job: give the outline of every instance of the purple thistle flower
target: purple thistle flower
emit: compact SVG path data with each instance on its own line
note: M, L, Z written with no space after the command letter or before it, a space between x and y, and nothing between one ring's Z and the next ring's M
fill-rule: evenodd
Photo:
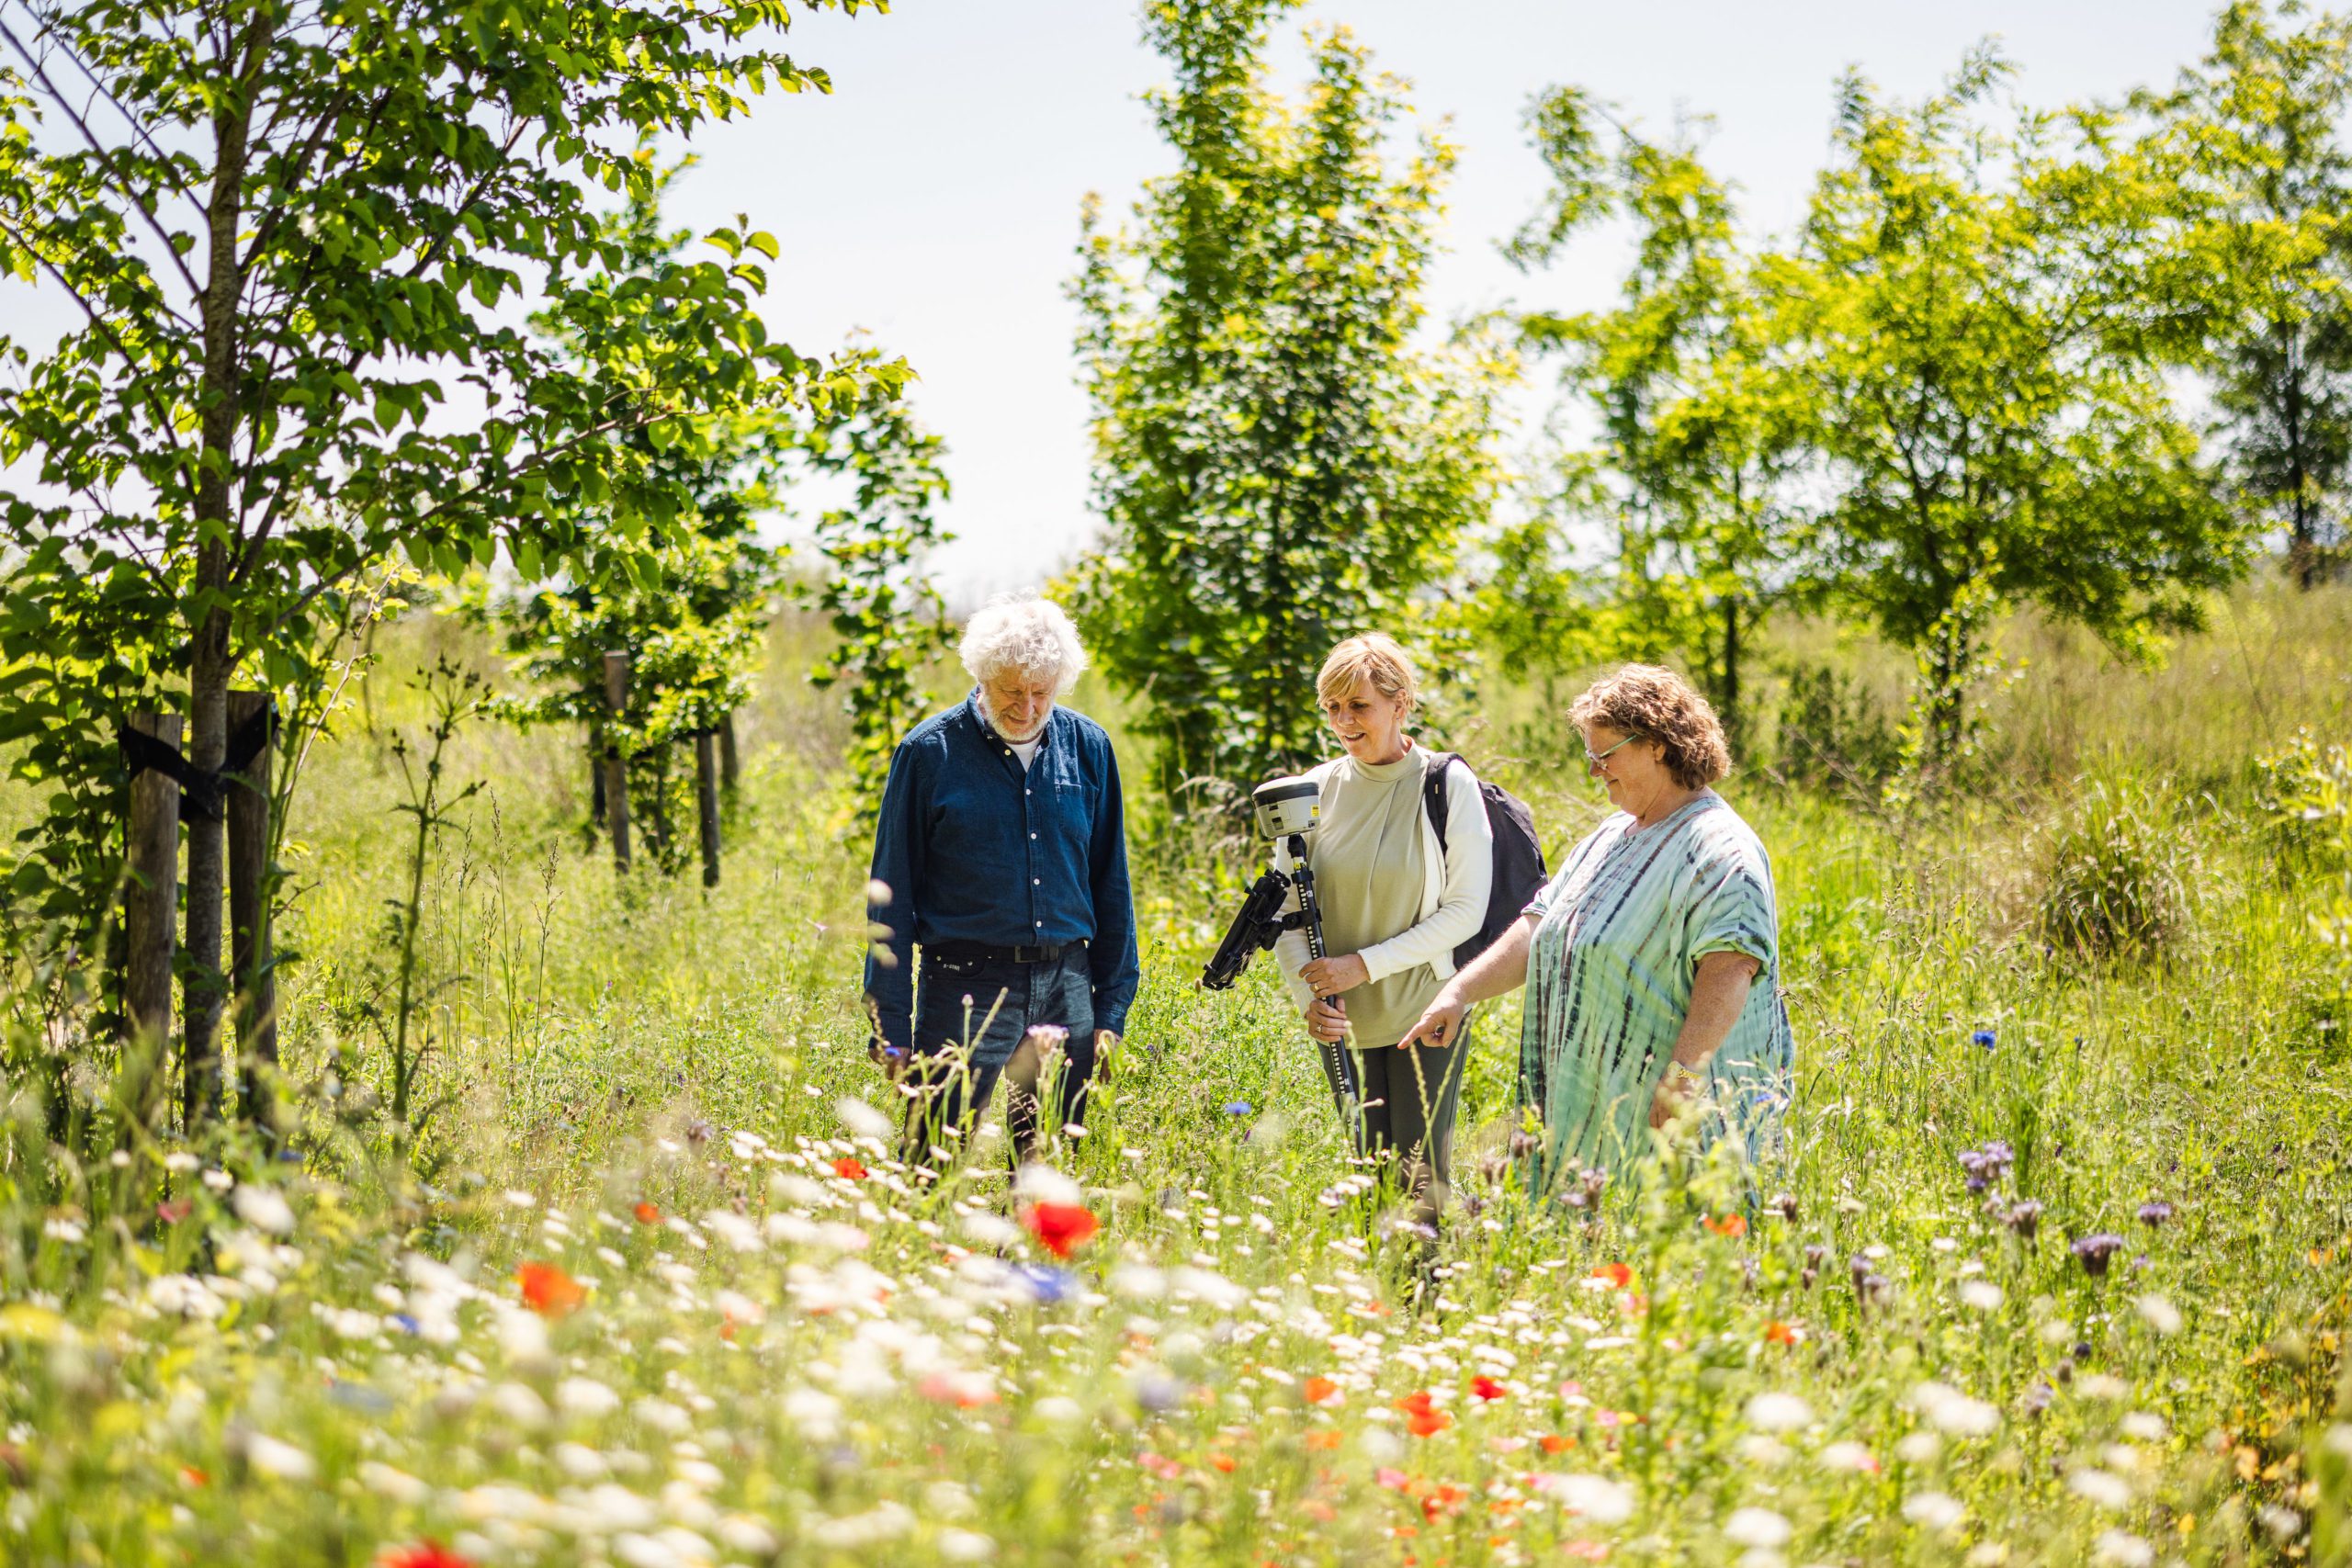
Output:
M2161 1227L2174 1218L2175 1209L2169 1201L2158 1200L2143 1204L2137 1211L2137 1217L2144 1224L2153 1229Z
M2004 1217L2004 1223L2024 1241L2030 1242L2035 1238L2039 1221L2044 1207L2040 1201L2029 1199L2020 1201L2009 1208Z
M2095 1277L2106 1276L2111 1258L2126 1245L2121 1235L2102 1232L2078 1238L2072 1245L2070 1250L2081 1263L2086 1274Z

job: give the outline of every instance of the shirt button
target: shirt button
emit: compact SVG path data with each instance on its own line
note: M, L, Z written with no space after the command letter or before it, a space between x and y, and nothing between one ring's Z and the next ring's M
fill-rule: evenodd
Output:
M1034 923L1037 929L1042 929L1042 921L1040 920Z
M1038 835L1033 831L1029 836L1034 840L1037 839Z
M1041 879L1036 878L1033 878L1033 886L1041 886Z

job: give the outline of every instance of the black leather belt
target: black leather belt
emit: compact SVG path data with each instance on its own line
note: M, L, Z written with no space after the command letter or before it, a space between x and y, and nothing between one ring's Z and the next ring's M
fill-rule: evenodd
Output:
M970 942L950 942L926 945L922 950L926 954L944 958L1029 964L1055 961L1068 952L1083 950L1087 944L1084 939L1069 943L1012 946L998 946Z

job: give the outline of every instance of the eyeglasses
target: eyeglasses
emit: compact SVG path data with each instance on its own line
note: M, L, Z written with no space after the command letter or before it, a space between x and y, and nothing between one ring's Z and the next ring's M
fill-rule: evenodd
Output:
M1589 767L1598 769L1609 757L1627 744L1645 738L1637 734L1630 734L1596 755L1588 749L1585 753Z

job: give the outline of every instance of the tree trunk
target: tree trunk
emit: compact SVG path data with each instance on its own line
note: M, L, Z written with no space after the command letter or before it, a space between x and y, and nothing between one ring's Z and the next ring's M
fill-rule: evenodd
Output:
M703 885L707 888L719 883L720 830L718 790L715 755L715 737L708 728L698 732L695 741L695 777Z
M243 1066L240 1099L243 1119L273 1148L277 1141L274 1087L279 1066L272 955L269 857L274 747L266 734L259 750L239 771L242 778L226 790L232 967L237 1001L237 1038ZM229 718L232 733L252 721L266 725L271 698L266 691L240 691L230 694Z
M739 791L741 776L735 716L731 711L723 717L719 728L718 738L722 788L730 806Z
M657 751L658 761L648 779L641 772L639 776L647 785L650 809L646 815L649 839L666 875L674 863L671 856L675 829L671 817L668 786L675 761L674 746L665 742Z
M203 353L198 474L193 513L202 536L188 602L200 617L192 626L190 764L204 773L219 772L226 743L228 691L235 662L231 642L232 546L243 538L232 487L241 423L243 274L239 254L243 173L249 152L251 80L232 80L219 84L212 129L215 141L214 174L206 206L207 276L199 304ZM183 994L185 1130L191 1135L219 1109L221 1087L217 1032L225 998L221 947L225 868L224 826L216 808L193 814L187 827L187 976ZM263 15L240 44L236 67L247 69L265 53L272 23Z
M1949 621L1938 629L1932 661L1932 687L1928 716L1928 761L1936 771L1947 771L1957 762L1965 734L1963 678L1971 652L1968 633Z
M1723 599L1724 635L1721 724L1736 754L1744 741L1740 694L1739 668L1740 657L1740 604L1736 594L1725 594Z

